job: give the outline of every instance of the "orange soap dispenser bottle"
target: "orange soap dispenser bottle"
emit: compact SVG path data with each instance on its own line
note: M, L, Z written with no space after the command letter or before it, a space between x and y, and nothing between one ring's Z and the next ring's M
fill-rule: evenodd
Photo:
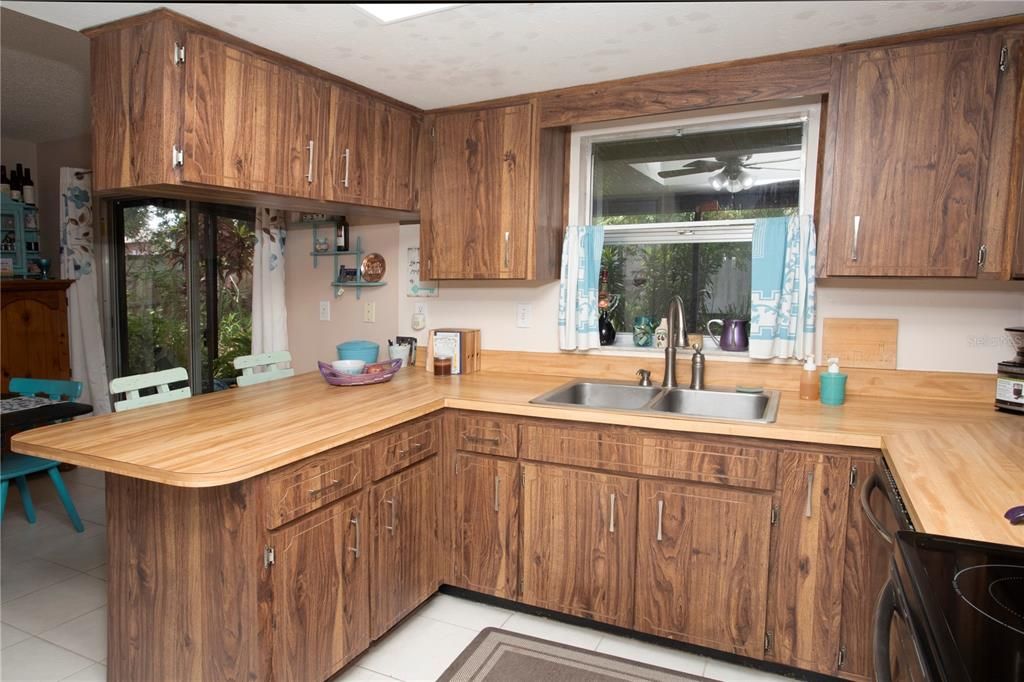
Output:
M808 355L804 364L801 374L799 389L799 396L801 400L818 400L820 390L814 355Z

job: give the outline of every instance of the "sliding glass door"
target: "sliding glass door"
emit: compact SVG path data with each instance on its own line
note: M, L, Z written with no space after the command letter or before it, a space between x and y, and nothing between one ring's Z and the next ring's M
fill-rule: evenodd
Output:
M188 370L194 392L206 392L230 386L235 375L232 364L234 357L251 352L252 256L254 241L254 209L173 200L145 199L116 202L114 208L115 279L118 376L150 372L181 366Z

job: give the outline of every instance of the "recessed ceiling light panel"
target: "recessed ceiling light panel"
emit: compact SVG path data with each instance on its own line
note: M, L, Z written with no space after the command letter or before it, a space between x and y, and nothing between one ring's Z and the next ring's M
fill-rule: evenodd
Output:
M355 7L370 15L379 22L386 25L450 9L459 6L459 4L415 3L372 3L368 4L354 4Z

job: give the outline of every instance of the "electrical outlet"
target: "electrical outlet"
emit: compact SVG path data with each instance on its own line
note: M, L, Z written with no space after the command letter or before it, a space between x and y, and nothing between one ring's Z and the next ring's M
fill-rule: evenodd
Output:
M516 326L520 328L529 328L530 326L532 309L532 305L528 304L517 304L516 309Z
M363 321L366 323L375 323L375 303L371 302L364 303L364 308Z
M330 301L320 301L319 306L319 319L322 321L330 321Z

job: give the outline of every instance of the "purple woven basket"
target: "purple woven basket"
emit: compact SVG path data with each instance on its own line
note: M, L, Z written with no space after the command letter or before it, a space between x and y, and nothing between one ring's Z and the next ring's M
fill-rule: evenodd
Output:
M390 381L401 368L402 364L401 358L377 363L369 364L364 367L363 374L348 374L336 370L328 363L318 360L318 366L321 374L328 384L339 386L354 386L378 384ZM375 371L370 371L372 367Z

